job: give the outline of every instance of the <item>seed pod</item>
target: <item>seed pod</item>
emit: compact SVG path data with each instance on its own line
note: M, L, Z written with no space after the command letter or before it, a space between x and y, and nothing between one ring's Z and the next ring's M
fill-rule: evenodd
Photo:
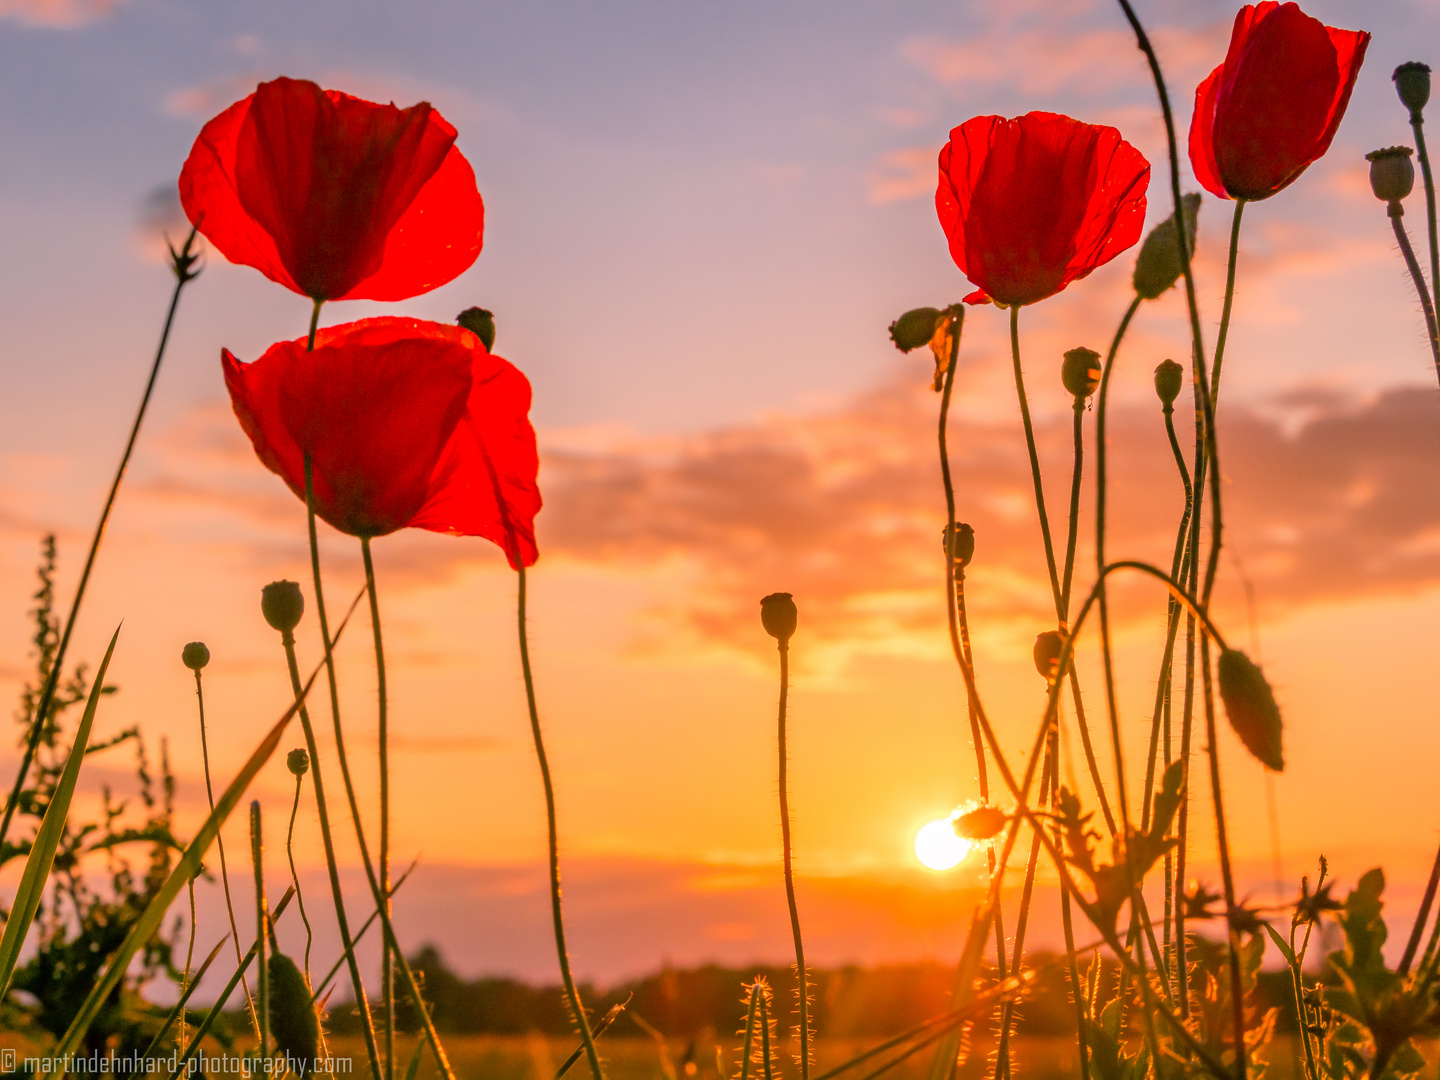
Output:
M1066 352L1062 361L1061 376L1064 387L1077 401L1082 401L1092 395L1099 386L1101 375L1100 354L1088 348L1080 347Z
M1239 650L1225 649L1220 654L1217 668L1220 693L1231 726L1253 756L1272 771L1283 771L1282 720L1271 689L1260 668Z
M286 580L281 580L266 585L262 590L262 612L268 624L281 633L292 631L301 619L304 611L304 600L298 583Z
M762 624L767 633L778 640L782 646L786 645L797 628L798 618L798 610L791 593L781 592L768 595L760 600Z
M1033 657L1037 672L1049 681L1055 677L1059 660L1065 641L1064 637L1058 630L1050 630L1037 635L1033 650Z
M953 556L956 568L963 571L973 559L975 544L974 530L970 525L963 523L955 523L953 527L955 532L953 546ZM942 529L942 544L947 552L951 551L951 543L949 529Z
M1407 62L1398 66L1392 76L1400 99L1404 105L1414 113L1418 113L1427 104L1430 93L1430 66L1419 62Z
M928 306L908 311L889 325L889 332L892 340L898 349L907 353L930 343L944 315L940 310Z
M1173 213L1151 231L1141 246L1132 280L1135 291L1142 299L1156 299L1170 289L1178 280L1183 272L1175 221ZM1196 239L1196 223L1201 197L1197 192L1183 195L1181 202L1185 220L1188 252L1193 258Z
M492 312L479 307L471 307L460 313L456 319L458 325L475 333L480 339L487 351L493 348L496 333L495 320Z
M983 805L959 815L951 821L957 837L975 842L990 840L1000 833L1008 822L1008 816L995 806Z
M197 672L206 667L210 659L210 653L207 646L202 642L191 642L182 648L182 663L188 668Z
M1172 360L1168 359L1163 361L1155 368L1154 383L1157 394L1166 409L1171 408L1181 392L1185 372L1183 366Z
M287 769L297 777L301 777L308 771L310 762L307 750L303 747L291 750L287 755L286 761Z
M287 1059L291 1069L303 1080L311 1075L315 1068L319 1047L319 1022L309 986L293 960L277 951L268 960L270 1029L274 1038L276 1056Z
M1394 146L1366 153L1366 160L1370 162L1369 178L1373 193L1378 199L1392 203L1407 197L1413 189L1415 177L1414 166L1410 159L1413 152L1408 146Z

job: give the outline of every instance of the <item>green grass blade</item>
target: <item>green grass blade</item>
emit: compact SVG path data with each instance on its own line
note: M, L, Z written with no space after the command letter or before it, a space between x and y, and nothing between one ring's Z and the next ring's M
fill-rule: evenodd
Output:
M118 626L97 672L65 767L32 845L0 944L0 997L8 989L21 949L42 898L58 845L62 837L108 668L119 633Z
M261 742L220 798L173 871L142 914L108 964L104 974L93 987L67 1031L52 1052L53 1062L62 1068L46 1074L47 1080L65 1071L63 1067L80 1042L104 1002L119 983L134 956L160 929L167 911L191 877L199 871L202 859L227 817L243 797L250 783L273 754L288 726L311 689L324 661L313 672L296 698ZM352 604L344 622L338 627L327 656L334 648L364 592Z

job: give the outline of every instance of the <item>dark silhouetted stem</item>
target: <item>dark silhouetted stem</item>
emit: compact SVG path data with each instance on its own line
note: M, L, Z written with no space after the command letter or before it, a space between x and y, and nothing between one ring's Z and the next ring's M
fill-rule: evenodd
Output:
M1040 524L1049 577L1057 613L1064 611L1054 549L1045 501L1042 476L1027 397L1024 386L1018 331L1019 305L1010 308L1010 336L1014 376L1031 470L1036 506Z
M1423 184L1426 196L1428 235L1431 273L1430 284L1432 292L1440 286L1440 245L1437 241L1437 220L1435 186L1423 131L1423 112L1419 109L1411 109L1410 121L1416 140L1416 155L1421 168Z
M1440 884L1440 849L1437 853L1421 904L1403 955L1397 970L1398 974L1404 975L1408 972L1420 942L1437 889Z
M547 815L548 861L553 928L559 965L567 1001L584 1042L587 1061L595 1080L605 1080L588 1021L571 973L562 914L557 822L553 783L541 731L528 646L526 572L523 563L517 567L517 616L519 647L530 722L535 749L542 777Z
M386 908L389 915L390 865L389 820L388 701L383 642L374 571L369 537L362 536L360 540L370 606L377 671L379 774L380 797L379 860L378 875ZM385 1015L384 1044L387 1079L393 1078L395 1017L394 1012L394 980L393 957L387 947L382 955L382 998Z
M263 873L263 844L261 828L261 808L258 800L252 800L250 807L250 831L252 862L255 888L257 967L257 1010L260 1021L259 1056L263 1060L269 1056L269 985L266 955L267 921L268 915Z
M788 644L782 638L779 642L780 689L778 712L778 768L780 813L782 836L783 864L788 909L795 951L798 988L800 1059L802 1080L808 1080L810 1069L808 1000L809 992L808 970L806 966L801 928L794 886L791 831L788 801L788 753L787 749L788 677Z
M1426 285L1405 229L1401 221L1403 210L1398 201L1390 202L1389 213L1394 233L1422 305L1432 357L1437 373L1440 379L1440 330L1429 290Z
M70 641L112 509L114 505L153 393L184 286L199 273L190 269L198 256L191 253L198 233L192 228L181 250L171 252L176 281L151 369L128 437L104 504L51 665L37 702L21 762L0 822L0 849L4 845L31 765L36 754L63 670Z
M310 985L310 956L313 937L313 933L303 901L303 897L293 854L293 836L303 782L303 775L297 775L295 794L288 826L286 850L300 915L306 932L306 944L304 958L304 969L307 985Z

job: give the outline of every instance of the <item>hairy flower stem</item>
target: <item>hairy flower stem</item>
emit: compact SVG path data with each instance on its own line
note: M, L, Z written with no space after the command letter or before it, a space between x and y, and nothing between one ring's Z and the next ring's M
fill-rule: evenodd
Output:
M307 986L311 984L310 957L313 936L312 929L306 912L293 854L293 838L303 782L303 775L297 775L295 793L288 827L286 847L288 861L300 914L306 933L306 944L304 958L304 970Z
M222 884L231 931L231 938L238 964L243 962L228 876L228 870L222 832L216 831L216 842L221 868ZM208 743L204 710L202 677L200 670L194 670L196 684L202 751L202 760L209 810L214 813L213 790L208 755ZM259 1017L248 984L242 984L245 991L248 1006L257 1040L260 1036Z
M782 637L778 641L779 662L778 749L778 778L780 819L782 835L783 867L788 909L795 951L798 989L800 1061L802 1080L808 1080L810 1072L808 997L809 993L808 969L806 965L800 921L794 886L792 845L788 796L788 759L787 740L788 718L788 642Z
M316 803L338 926L351 978L357 1009L360 1013L366 1050L373 1076L379 1080L383 1075L367 998L356 958L343 898L324 788L323 773L316 740L306 704L301 700L298 711L310 759ZM300 698L302 685L295 653L295 639L292 631L284 630L281 635L293 692ZM326 653L331 652L331 641L326 633Z
M1440 377L1440 329L1437 325L1437 318L1430 292L1427 287L1406 231L1401 221L1404 210L1398 200L1389 203L1389 213L1394 233L1420 300L1426 325L1429 342L1438 377Z
M1409 118L1416 141L1416 155L1421 168L1423 184L1426 196L1428 235L1431 273L1430 284L1432 291L1440 288L1440 244L1437 240L1437 218L1435 186L1423 131L1423 109L1410 109Z
M382 633L372 556L369 537L361 536L362 556L370 607L377 672L380 820L378 854L379 858L378 875L387 914L391 912L390 886L388 719L388 698ZM395 1020L393 956L387 947L382 955L382 998L385 1017L384 1044L387 1080L393 1077Z
M183 288L200 273L193 266L199 255L193 250L198 231L192 228L180 250L170 249L172 270L176 280L155 355L136 414L93 535L85 562L46 678L37 701L21 761L0 821L0 848L3 848L31 766L52 708L72 635L106 527L154 391Z
M257 971L257 1009L260 1020L260 1031L258 1049L259 1058L263 1061L269 1057L269 983L266 956L268 912L263 873L263 845L261 829L261 808L258 800L252 800L250 807L250 831L252 862L255 883Z
M605 1080L589 1024L571 973L562 914L557 819L553 784L541 730L529 652L527 620L527 581L523 561L517 568L517 617L519 648L529 716L534 745L541 773L547 812L548 859L553 927L559 965L567 1001L580 1032L588 1062L595 1080Z

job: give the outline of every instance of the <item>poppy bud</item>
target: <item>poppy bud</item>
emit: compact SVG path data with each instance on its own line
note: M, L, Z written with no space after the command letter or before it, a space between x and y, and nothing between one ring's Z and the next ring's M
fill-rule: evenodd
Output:
M1183 273L1174 213L1156 226L1145 239L1138 256L1133 277L1133 286L1137 294L1144 299L1156 299L1170 289ZM1184 214L1188 252L1193 257L1196 239L1196 223L1201 197L1197 192L1183 195L1181 203Z
M1064 635L1055 629L1037 635L1033 650L1033 657L1037 672L1049 681L1055 677L1058 663L1065 641Z
M456 319L458 325L475 333L480 339L488 352L493 348L496 332L494 317L492 312L479 307L471 307L460 313Z
M1061 376L1064 387L1079 403L1093 394L1099 385L1101 373L1100 354L1084 346L1065 352L1062 364Z
M1183 386L1184 376L1184 367L1173 360L1168 359L1161 362L1154 371L1154 383L1157 394L1166 409L1170 409L1179 395Z
M283 580L273 582L262 589L262 612L268 624L273 628L283 633L291 632L301 619L304 609L304 600L298 584L292 581Z
M210 653L206 645L202 642L191 642L182 648L182 662L189 669L198 672L208 665L210 658Z
M286 763L288 770L297 777L303 776L309 770L309 756L307 751L304 747L294 749L287 754Z
M1230 724L1251 754L1272 771L1284 771L1281 716L1272 691L1261 670L1241 651L1226 648L1219 656L1217 672L1220 692Z
M889 331L892 341L901 352L908 353L930 343L943 316L942 312L929 306L908 311L890 324Z
M992 839L1005 827L1009 817L996 807L987 805L982 805L952 818L952 826L957 837L974 842L979 842Z
M1413 188L1415 176L1413 164L1410 159L1413 151L1407 146L1396 146L1369 152L1365 159L1370 162L1370 181L1373 192L1378 199L1393 203L1408 196Z
M954 523L953 557L957 570L963 570L973 559L975 541L973 527L964 523ZM949 528L942 530L942 544L947 552L952 552L952 546Z
M292 1063L300 1080L304 1080L312 1074L319 1049L319 1024L310 988L294 961L282 953L276 952L270 956L268 963L270 1029L274 1036L276 1053Z
M765 630L784 647L797 628L798 611L791 594L786 591L768 595L760 600L762 624Z
M1419 62L1406 62L1397 67L1392 76L1400 99L1412 112L1417 113L1427 104L1430 93L1430 66Z

